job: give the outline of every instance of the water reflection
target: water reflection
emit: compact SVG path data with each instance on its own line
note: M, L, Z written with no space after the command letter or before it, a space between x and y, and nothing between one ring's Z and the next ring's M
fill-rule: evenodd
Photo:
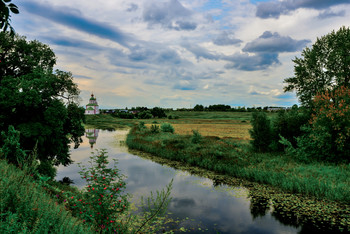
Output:
M150 192L162 189L173 179L172 201L170 203L168 209L169 217L175 221L169 225L171 229L177 229L184 228L193 233L201 232L214 233L297 233L299 229L295 227L285 225L278 220L269 209L269 201L263 197L254 197L247 189L240 187L231 187L224 184L218 179L214 181L210 179L192 175L188 172L175 169L167 166L163 166L152 161L142 158L130 153L124 144L119 143L125 140L128 129L121 129L114 132L101 130L97 132L98 140L93 142L93 149L106 149L110 158L114 158L118 160L118 167L125 176L126 174L127 192L133 195L132 202L138 204L141 196L148 196ZM76 163L80 162L87 165L92 149L91 150L90 138L86 136L80 147L71 151L71 158L76 162L68 167L58 167L57 181L67 176L73 180L75 185L79 187L84 187L84 182L78 174L79 168Z
M90 144L90 148L93 149L93 146L96 142L98 137L99 129L85 129L85 137L88 138L89 144Z

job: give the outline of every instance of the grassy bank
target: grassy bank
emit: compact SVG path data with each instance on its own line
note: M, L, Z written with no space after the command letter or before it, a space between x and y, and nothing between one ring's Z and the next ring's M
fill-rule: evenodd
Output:
M350 180L350 165L333 165L321 163L309 164L297 163L294 159L283 154L261 153L252 153L248 145L239 143L231 138L224 139L217 137L198 137L201 139L193 140L195 136L187 135L181 135L163 132L153 133L147 128L134 127L128 135L126 142L129 148L143 151L162 158L183 163L189 166L198 167L228 176L242 178L247 180L270 185L275 191L279 190L283 193L269 192L270 195L263 194L273 200L274 210L286 214L286 218L294 219L298 222L316 222L329 225L334 225L341 230L350 230Z
M126 143L131 149L135 149L147 152L162 157L178 161L228 175L271 185L293 193L298 193L322 199L324 198L335 201L350 204L350 165L332 165L320 163L310 164L304 164L298 163L292 158L280 153L257 153L251 152L248 145L242 145L231 139L223 139L216 137L202 137L199 143L192 143L193 137L162 132L153 134L147 129L141 131L134 127L128 135Z
M14 166L8 164L5 160L0 160L0 208L1 214L0 221L0 233L94 233L92 228L85 224L80 220L72 216L70 212L66 210L64 204L57 203L57 200L45 192L44 188L41 186L29 176Z

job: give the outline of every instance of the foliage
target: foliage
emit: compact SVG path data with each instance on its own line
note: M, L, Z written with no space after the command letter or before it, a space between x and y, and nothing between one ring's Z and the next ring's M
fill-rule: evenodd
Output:
M194 106L193 110L196 111L204 111L204 107L205 106L201 105L198 104Z
M317 95L314 100L314 112L310 121L310 126L306 127L306 135L299 138L298 145L299 147L298 152L299 156L307 161L314 159L325 161L331 161L336 162L343 161L350 162L350 88L342 86L332 91L326 91L325 93Z
M3 156L8 162L18 166L22 166L20 165L27 157L27 156L25 152L20 146L19 139L20 141L20 132L15 130L13 126L11 124L8 128L8 132L6 134L3 130L1 133L2 138L4 139L3 141L4 143L0 151Z
M153 117L162 118L167 117L163 109L159 107L154 107L151 111L151 115L152 113Z
M0 160L0 233L85 233L92 233L92 227L73 217L71 213L65 209L64 205L58 203L44 191L43 187L33 179L34 178L13 165L9 164L5 160Z
M209 105L209 107L207 109L210 111L228 111L232 108L228 105L220 104L216 104L214 105Z
M170 195L172 182L167 186L166 190L158 191L156 196L152 195L142 201L147 201L142 207L143 210L142 215L136 216L131 214L128 210L130 205L128 199L129 195L124 193L126 186L124 179L126 177L120 173L116 166L117 161L114 160L115 163L113 167L109 167L108 156L105 150L97 150L95 155L93 152L90 161L90 167L88 168L80 164L81 169L80 174L87 184L84 190L80 193L72 193L70 192L64 193L66 207L73 212L74 216L79 217L83 222L93 226L95 231L102 233L138 233L148 229L154 224L153 222L158 221L158 217L164 214L170 201Z
M81 141L81 137L84 133L84 129L82 125L84 118L84 108L78 106L77 100L79 92L77 85L73 81L72 73L56 70L54 73L53 68L56 61L55 55L49 47L37 41L26 41L25 37L16 36L12 37L7 32L0 32L0 38L3 51L0 55L0 87L0 107L1 111L0 116L0 130L4 131L11 125L21 132L20 145L25 150L32 150L37 144L37 156L40 161L50 160L55 165L63 164L64 165L71 163L69 152L69 143L73 142L77 148Z
M162 124L161 125L161 131L164 132L174 133L174 127L169 123L164 123Z
M18 14L19 12L18 8L15 4L11 3L10 4L11 0L1 0L0 3L0 30L4 31L5 32L9 27L11 35L14 35L14 30L13 28L10 24L11 19L10 18L10 12L12 12L14 14Z
M113 114L114 116L124 119L134 119L135 115L134 117L134 114L127 112L115 112L117 113Z
M350 28L342 27L338 31L334 31L320 38L313 44L311 48L305 48L302 53L302 58L296 58L292 61L295 63L294 70L294 77L288 78L283 81L288 85L283 89L286 91L291 91L295 90L298 97L301 103L306 106L310 106L312 103L312 99L319 93L334 89L341 86L350 87L350 61L349 57L350 51Z
M108 168L108 157L105 151L101 150L102 151L97 151L97 155L93 154L90 158L90 162L91 166L88 168L80 164L81 169L80 173L83 179L86 180L87 185L86 189L81 196L72 196L66 201L66 205L72 210L73 214L83 220L83 222L91 223L99 231L105 231L103 230L122 232L118 228L118 216L127 210L129 206L129 203L127 199L127 195L123 195L123 191L125 188L124 176L120 174L119 170L116 167L112 168Z
M251 143L254 149L255 150L259 152L265 152L269 150L269 147L271 143L271 126L270 121L267 116L265 112L253 112L252 115L252 119L251 121L252 127L249 131L250 134L252 139Z
M295 147L297 143L296 138L300 136L304 133L301 129L302 126L308 123L309 118L310 120L310 115L309 111L305 108L298 108L295 104L291 110L278 112L278 115L272 121L272 143L271 147L273 150L282 151L284 147L282 144L278 144L279 140L281 136L287 140Z
M153 133L159 133L160 132L160 128L159 125L156 125L152 124L150 128L150 132Z
M192 130L193 134L191 140L192 143L196 144L200 143L200 142L202 139L202 137L200 133L198 133L200 132L196 130Z
M144 110L146 111L139 112L138 115L137 115L139 119L151 119L153 117L151 113L152 112L148 110Z

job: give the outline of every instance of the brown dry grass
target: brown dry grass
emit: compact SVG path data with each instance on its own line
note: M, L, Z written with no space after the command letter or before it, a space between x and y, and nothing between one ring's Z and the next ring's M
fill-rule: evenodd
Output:
M175 129L175 133L182 135L188 135L192 134L192 130L196 130L203 136L216 136L221 138L225 137L229 137L237 139L245 140L249 140L250 139L249 130L252 126L249 124L173 124L173 125Z
M222 138L228 137L240 140L250 140L249 129L251 129L251 126L249 122L242 123L239 121L232 121L224 120L226 121L218 120L213 121L203 120L195 120L191 121L187 119L186 124L183 120L179 123L175 122L176 121L171 121L174 128L176 134L185 135L193 135L192 130L196 130L203 136L216 136ZM148 128L153 124L145 124Z

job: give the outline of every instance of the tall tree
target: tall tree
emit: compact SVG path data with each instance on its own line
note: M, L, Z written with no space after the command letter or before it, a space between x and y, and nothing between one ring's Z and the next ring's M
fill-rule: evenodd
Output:
M10 4L11 0L1 0L0 3L0 30L5 31L6 31L9 29L11 34L13 35L14 34L14 30L12 26L10 24L10 12L15 13L13 14L18 14L19 12L18 8L15 4L11 3Z
M0 54L1 61L0 66L0 131L6 131L9 125L13 125L21 134L20 142L22 147L27 150L32 150L37 143L38 158L42 161L50 161L57 165L61 164L66 165L71 162L69 155L69 143L73 141L77 147L81 141L81 137L84 133L84 127L81 125L84 120L84 109L78 106L77 98L79 94L79 90L77 86L73 81L72 73L52 69L56 61L54 53L48 46L37 41L28 41L24 38L17 35L12 36L7 32L0 32L0 39L3 50Z
M312 104L312 100L317 93L321 93L327 90L333 90L341 86L348 87L350 86L350 29L342 26L338 31L334 31L320 38L318 38L311 48L305 48L302 53L302 58L294 58L294 77L288 78L283 81L288 84L284 87L284 91L295 91L301 103L306 106L310 106Z

